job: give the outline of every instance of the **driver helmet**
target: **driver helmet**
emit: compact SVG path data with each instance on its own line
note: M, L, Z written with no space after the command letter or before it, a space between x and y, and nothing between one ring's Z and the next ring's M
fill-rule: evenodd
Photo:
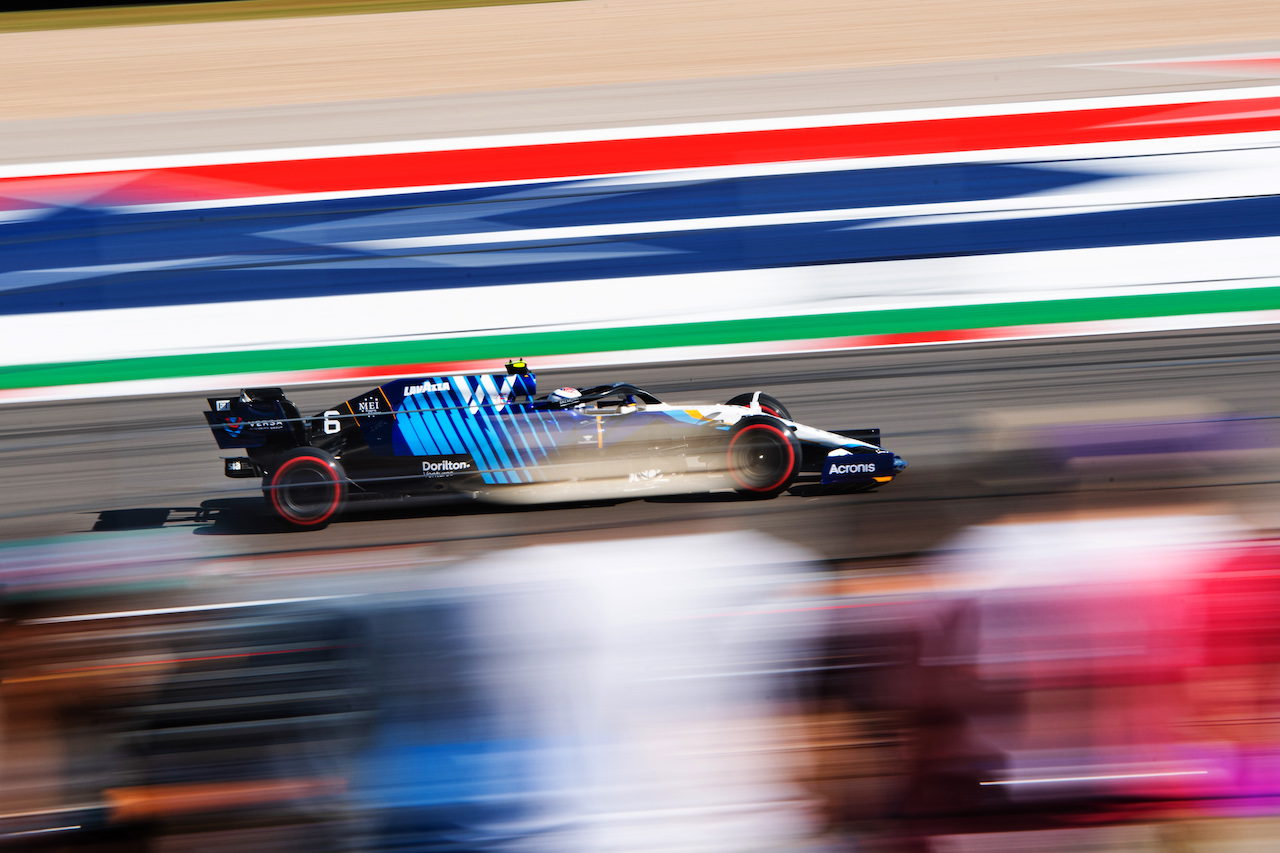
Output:
M553 392L549 396L549 400L555 403L566 406L575 404L581 399L581 392L577 389L570 387L562 387Z

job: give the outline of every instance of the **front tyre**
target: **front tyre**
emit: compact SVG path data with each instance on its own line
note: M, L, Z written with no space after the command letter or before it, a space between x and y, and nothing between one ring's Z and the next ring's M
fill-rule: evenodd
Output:
M264 478L264 495L273 514L291 526L303 529L317 529L323 527L343 509L347 494L347 480L340 464L332 455L322 450L307 447L296 449L286 454Z
M778 496L790 486L799 472L801 457L799 443L791 431L773 417L748 417L738 422L730 434L727 450L727 468L736 490L740 495L752 499L770 499Z
M759 391L758 402L760 410L766 414L788 420L792 419L786 407L779 401L770 395ZM756 392L749 392L737 395L726 401L726 405L750 407L756 398Z

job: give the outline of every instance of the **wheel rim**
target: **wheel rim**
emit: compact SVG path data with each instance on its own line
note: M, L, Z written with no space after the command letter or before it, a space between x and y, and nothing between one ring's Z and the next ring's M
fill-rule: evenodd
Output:
M280 514L296 523L313 524L326 520L338 507L340 495L340 484L331 469L314 459L300 458L288 461L277 471L272 492L272 500Z
M759 492L770 491L785 485L790 476L795 460L794 448L780 429L768 424L750 424L737 432L730 442L729 453L730 472L741 488Z

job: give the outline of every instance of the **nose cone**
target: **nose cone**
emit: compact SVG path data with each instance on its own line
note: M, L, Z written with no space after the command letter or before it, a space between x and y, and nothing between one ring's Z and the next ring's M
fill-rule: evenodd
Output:
M895 454L894 457L893 465L895 473L900 473L908 467L908 462Z

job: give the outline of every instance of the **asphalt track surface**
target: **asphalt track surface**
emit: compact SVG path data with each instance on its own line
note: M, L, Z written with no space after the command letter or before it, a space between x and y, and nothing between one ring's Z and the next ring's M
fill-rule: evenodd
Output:
M811 548L827 560L893 561L938 547L963 526L1018 512L1062 510L1064 489L1137 507L1153 501L1210 504L1238 513L1260 530L1280 527L1280 476L1273 451L1258 446L1230 465L1212 461L1196 471L1103 471L1072 481L990 471L987 427L999 413L1065 406L1090 412L1214 411L1249 416L1272 446L1280 407L1274 391L1280 370L1280 327L942 346L539 374L540 388L629 380L671 401L717 402L742 391L761 389L781 398L797 420L826 428L881 427L886 445L912 462L899 480L873 493L850 495L786 495L769 502L741 501L731 494L530 508L459 505L408 505L361 509L320 531L286 532L265 518L257 481L223 478L219 452L203 420L204 398L191 395L3 407L0 447L6 477L0 509L0 539L63 535L72 539L127 530L167 529L170 543L183 536L205 557L272 554L290 551L320 555L355 548L420 545L424 560L449 560L517 545L713 530L756 529ZM368 386L292 388L291 396L304 412L320 411Z

